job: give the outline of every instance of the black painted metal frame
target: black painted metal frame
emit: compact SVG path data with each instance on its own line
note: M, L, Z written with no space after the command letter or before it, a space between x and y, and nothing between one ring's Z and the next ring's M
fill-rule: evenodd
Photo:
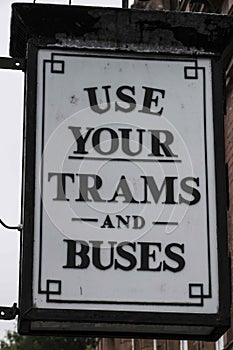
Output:
M226 212L227 208L226 193L224 146L224 74L222 54L227 44L217 40L215 34L215 46L208 45L209 51L198 48L190 50L183 44L183 49L175 53L175 44L171 42L171 53L167 45L167 27L161 35L166 44L164 49L155 47L155 43L151 44L150 56L169 54L173 54L179 57L210 57L212 62L213 91L214 131L216 175L217 234L219 278L219 311L215 314L198 314L107 311L55 309L38 309L33 306L32 295L33 262L34 208L35 196L34 191L35 181L36 118L37 50L43 48L55 48L54 43L55 31L52 35L53 39L47 34L41 37L33 29L22 25L24 36L20 45L17 41L16 29L19 28L19 17L16 10L21 10L26 6L26 14L30 14L30 6L25 4L20 8L19 4L15 4L12 25L13 36L11 46L13 54L25 53L27 48L26 86L25 102L24 147L22 203L22 214L23 230L21 241L20 288L19 305L20 309L19 324L19 333L24 334L34 334L81 335L112 337L142 337L159 338L216 340L228 329L230 321L230 308L231 300L230 275L228 251L227 228ZM121 10L129 16L136 16L144 28L139 30L136 25L131 34L135 36L135 40L131 38L131 54L136 53L145 55L146 47L142 48L137 53L137 39L138 31L146 30L150 22L152 32L158 30L157 26L162 17L165 24L170 14L154 14L156 25L152 20L153 14L149 13L149 19L146 24L146 18L143 11L134 11L134 15L130 15L130 10ZM104 45L105 30L95 37L95 48L92 40L90 45L93 49L88 48L88 39L82 49L92 52L109 52L109 41ZM127 34L125 40L121 39L121 45L111 42L112 49L119 53L128 53ZM65 40L59 44L62 50L70 49ZM205 47L204 36L206 40L213 34L207 32L201 36ZM86 14L90 15L90 10L81 8ZM36 12L35 5L32 6L34 16ZM102 25L107 27L108 23L102 21ZM104 10L96 9L97 13L102 11L104 16ZM145 36L146 40L152 38L151 33L149 37ZM48 5L44 5L45 14ZM150 47L150 40L145 44ZM186 35L184 27L184 43ZM86 33L88 37L88 30L85 26ZM196 27L200 24L197 19ZM114 15L114 8L110 14ZM186 15L182 14L183 21ZM217 22L217 17L212 20ZM57 6L61 9L65 6ZM232 29L226 33L232 33ZM76 37L74 33L73 43ZM170 30L174 31L172 25ZM40 13L42 8L40 4Z
M25 69L25 64L24 59L20 58L19 59L15 58L7 57L0 57L0 69L7 69L16 70L20 70L24 71Z
M219 300L220 308L218 314L205 314L134 312L107 311L55 309L37 309L33 307L32 296L33 261L34 202L35 156L36 141L35 137L36 125L36 94L37 72L37 53L38 47L30 44L29 51L26 80L26 93L25 146L23 209L23 219L24 227L21 245L21 267L19 331L24 334L61 334L60 328L63 323L63 334L81 334L97 336L125 336L136 337L145 336L154 338L156 332L158 337L173 338L184 338L196 339L215 340L229 327L230 292L230 284L229 279L226 217L225 178L224 147L223 121L223 88L224 84L221 63L218 58L212 58L213 76L214 112L214 125L216 170L217 206L219 278L220 292ZM126 326L132 325L132 330L122 331ZM96 324L102 325L102 331L96 330ZM174 331L178 326L179 332ZM82 323L86 324L84 329Z

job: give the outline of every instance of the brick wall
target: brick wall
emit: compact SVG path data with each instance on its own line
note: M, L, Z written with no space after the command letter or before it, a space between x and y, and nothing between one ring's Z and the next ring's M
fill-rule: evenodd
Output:
M223 0L222 8L222 10L221 8L223 14L225 14L232 13L233 5L233 0L225 0L224 2Z
M136 0L134 5L132 6L135 8L143 8L149 10L161 10L165 9L169 10L171 9L170 0L158 0L144 1Z
M225 140L226 160L228 167L229 189L229 199L228 222L228 230L229 248L232 257L233 255L233 59L227 72L227 86L226 93L227 113L225 119ZM233 326L228 333L227 331L226 341L229 346L233 341ZM232 265L232 282L233 280L233 263ZM233 324L233 313L231 317L232 321L232 326Z

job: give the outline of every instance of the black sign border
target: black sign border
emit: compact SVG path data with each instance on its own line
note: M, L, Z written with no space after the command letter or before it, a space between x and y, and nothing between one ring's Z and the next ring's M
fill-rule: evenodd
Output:
M167 56L163 58L159 57L148 58L146 55L142 55L142 57L125 55L121 55L120 59L143 60L164 61L179 62L183 62L187 64L191 63L195 66L184 66L184 79L198 79L198 72L202 72L203 86L203 118L204 138L203 149L204 147L205 165L206 200L206 213L207 211L206 226L207 254L208 264L208 294L204 293L204 283L189 283L188 287L190 302L146 302L112 301L81 300L57 299L51 297L61 295L62 284L62 280L46 280L46 288L44 291L41 286L42 256L43 234L42 230L43 212L43 201L41 197L40 210L40 230L39 265L38 294L46 294L46 301L51 303L72 304L94 304L137 305L149 305L184 306L190 307L199 306L204 306L204 299L212 297L211 265L210 258L210 243L209 220L209 205L208 164L207 142L206 127L206 80L205 67L198 67L198 58L182 58L176 57L172 58ZM46 97L46 65L50 64L51 73L64 74L65 72L65 64L61 57L85 57L86 55L81 51L77 53L59 53L58 49L56 53L51 53L51 59L43 59L43 68L42 73L43 77L42 86L42 133L41 138L42 142L41 153L41 186L42 198L43 196L43 162L44 146L45 109ZM88 57L115 58L120 57L113 54L100 54L98 55L93 53L88 55ZM193 294L192 290L193 286L199 288L200 294ZM50 284L56 284L58 291L50 290ZM58 64L61 66L59 70L54 68ZM194 73L190 76L188 76L188 70ZM194 300L198 298L200 302Z
M165 326L181 326L190 328L190 334L185 335L186 339L216 340L229 327L230 317L229 313L231 300L230 295L230 280L227 238L226 201L226 191L224 150L224 87L223 70L221 58L217 56L211 56L213 79L213 96L215 157L216 189L217 222L218 263L219 273L219 283L221 287L219 293L219 311L215 314L204 314L137 312L83 310L52 309L37 309L33 304L32 296L33 262L34 207L35 199L34 189L35 169L36 131L36 96L37 74L37 53L38 49L47 47L41 43L33 44L33 39L28 48L28 56L26 80L24 135L23 178L22 201L22 221L24 226L21 243L20 286L19 307L20 305L19 330L20 334L51 334L64 335L64 333L77 335L83 323L89 323L89 330L82 331L81 335L88 335L97 336L101 334L107 336L140 337L144 336L153 338L157 336L164 338L182 339L183 335L173 332L156 334L150 330L150 326L158 324ZM75 331L72 327L61 334L59 326L63 322L69 322L77 325ZM40 320L44 324L58 324L54 327L32 329L32 323ZM131 330L124 332L115 329L111 324L132 324ZM192 334L191 328L202 327L204 333ZM107 325L103 332L96 330L95 324ZM145 329L141 334L135 331L137 325L144 325ZM50 46L49 48L57 48Z

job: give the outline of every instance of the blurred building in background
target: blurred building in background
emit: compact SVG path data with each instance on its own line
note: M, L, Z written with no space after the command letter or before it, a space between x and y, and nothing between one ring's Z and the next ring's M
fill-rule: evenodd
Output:
M188 341L184 340L180 341L174 340L125 339L111 339L101 338L97 339L97 350L223 350L233 350L233 313L231 310L232 327L219 341L215 343L199 341ZM228 226L229 248L232 257L233 245L233 56L227 68L226 79L226 105L225 128L225 141L226 163L228 170L229 185L228 214ZM150 0L148 1L136 0L132 8L150 10L159 10L203 12L229 14L233 14L233 0Z

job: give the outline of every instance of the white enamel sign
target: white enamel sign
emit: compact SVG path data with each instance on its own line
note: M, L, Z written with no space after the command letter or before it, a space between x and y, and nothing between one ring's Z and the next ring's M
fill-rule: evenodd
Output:
M201 59L160 57L154 58L144 57L88 55L70 51L38 50L36 153L36 168L33 279L33 304L36 308L51 309L137 311L214 314L218 311L219 298L217 253L215 167L213 125L211 59Z

